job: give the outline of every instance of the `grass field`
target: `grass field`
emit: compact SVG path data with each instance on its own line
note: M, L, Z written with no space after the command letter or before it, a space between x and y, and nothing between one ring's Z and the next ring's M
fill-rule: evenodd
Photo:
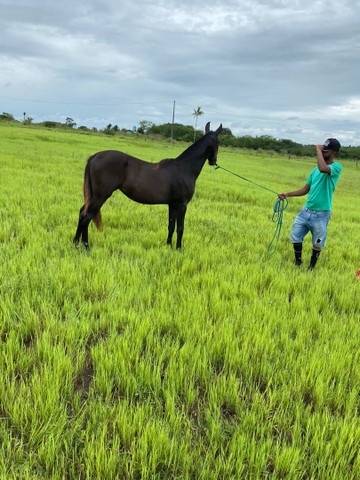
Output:
M83 169L88 156L102 149L118 149L150 161L176 156L187 147L145 140L15 126L0 125L0 339L0 479L109 479L284 479L360 479L359 359L360 280L354 274L360 267L359 242L360 235L359 208L360 171L354 162L346 162L335 195L327 245L314 272L306 270L311 250L310 237L304 243L305 266L296 270L288 237L293 219L305 200L293 197L284 213L283 229L275 255L266 254L275 226L271 219L276 196L221 170L205 165L188 209L181 253L166 247L167 207L135 204L117 191L102 208L104 231L89 228L90 254L71 245L82 200ZM295 159L220 148L217 163L277 192L303 187L315 159Z

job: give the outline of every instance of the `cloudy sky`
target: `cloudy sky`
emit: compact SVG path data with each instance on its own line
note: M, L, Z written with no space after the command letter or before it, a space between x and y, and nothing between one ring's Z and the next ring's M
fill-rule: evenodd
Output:
M301 143L318 143L330 136L337 136L343 145L360 145L360 0L128 0L61 0L0 0L0 112L12 113L20 121L25 111L36 122L47 120L64 121L69 116L80 126L103 128L110 123L124 129L138 126L140 120L148 120L158 124L171 122L174 110L176 122L194 126L193 110L199 105L204 113L199 119L199 129L209 120L215 128L221 122L236 135L271 135L277 138L288 138Z

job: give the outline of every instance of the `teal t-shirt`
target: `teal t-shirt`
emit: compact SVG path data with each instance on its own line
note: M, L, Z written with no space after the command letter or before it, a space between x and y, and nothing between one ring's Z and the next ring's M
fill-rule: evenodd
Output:
M342 170L342 164L335 162L329 165L331 172L330 174L320 172L317 166L315 167L310 174L306 182L310 187L305 207L314 210L332 210L332 199L334 191Z

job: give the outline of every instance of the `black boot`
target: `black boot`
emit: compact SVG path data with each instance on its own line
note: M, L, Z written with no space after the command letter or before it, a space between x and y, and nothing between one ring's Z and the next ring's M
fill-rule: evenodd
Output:
M310 270L314 269L315 266L321 252L321 251L313 249L312 251L312 255L310 261L310 263L308 269Z
M302 243L294 243L293 245L295 257L295 264L296 266L300 266L302 263Z

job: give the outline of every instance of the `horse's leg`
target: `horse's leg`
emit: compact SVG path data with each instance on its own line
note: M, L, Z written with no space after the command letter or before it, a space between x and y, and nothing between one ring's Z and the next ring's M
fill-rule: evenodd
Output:
M86 215L83 218L82 229L81 231L82 243L85 249L89 251L88 232L88 228L91 221L95 216L99 213L102 206L105 202L108 197L102 197L94 195L91 199Z
M78 245L82 232L83 227L83 223L84 219L82 215L82 212L84 208L84 205L83 205L80 210L78 224L75 236L73 240L73 242L75 246Z
M88 235L88 228L91 221L94 215L87 213L87 215L83 218L82 237L82 241L83 247L87 250L89 250Z
M168 231L167 244L171 246L172 246L172 237L175 229L175 225L177 214L177 209L173 205L169 204L168 224Z
M82 242L84 246L87 250L89 249L88 240L88 227L91 220L91 219L95 216L88 213L85 217L82 214L84 207L83 205L80 210L79 217L79 219L77 229L75 236L73 240L74 245L77 246L81 237L82 241Z
M178 206L177 211L177 236L176 249L181 249L182 243L182 238L184 230L184 220L187 208L187 204Z

